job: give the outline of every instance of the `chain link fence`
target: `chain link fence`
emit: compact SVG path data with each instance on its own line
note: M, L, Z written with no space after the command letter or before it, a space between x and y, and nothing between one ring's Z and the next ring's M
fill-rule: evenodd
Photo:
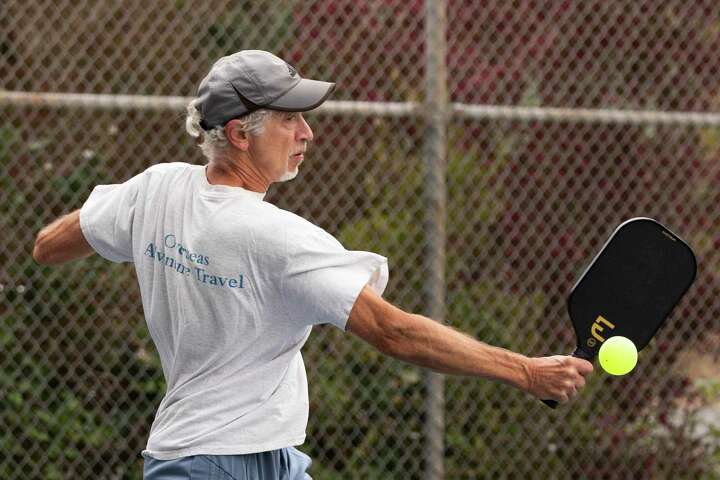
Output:
M198 148L184 131L183 107L214 60L238 49L267 49L290 61L307 77L337 81L333 102L307 116L316 136L299 178L271 188L267 200L301 215L336 235L347 248L374 251L390 258L391 276L386 297L408 311L429 312L429 237L441 234L443 321L484 341L534 356L572 351L575 339L565 311L565 298L575 279L618 223L633 216L653 216L693 245L699 260L698 280L626 378L613 378L597 370L575 402L554 411L510 387L478 379L446 377L437 394L421 369L385 357L354 338L331 327L317 327L303 351L310 384L310 422L304 451L315 459L310 472L317 479L633 478L720 479L720 256L720 7L715 1L585 0L450 0L440 4L445 16L444 72L426 68L429 49L426 15L440 0L185 1L5 0L0 6L0 324L0 477L11 479L141 479L141 452L164 389L161 367L146 327L132 265L115 265L96 257L58 267L40 267L31 258L34 237L43 225L82 204L95 184L118 183L158 162L204 163ZM428 84L446 76L448 117L442 126L444 161L437 165L445 178L441 228L428 227L428 131ZM445 418L427 416L426 401L435 395ZM440 438L430 438L429 424L439 427Z

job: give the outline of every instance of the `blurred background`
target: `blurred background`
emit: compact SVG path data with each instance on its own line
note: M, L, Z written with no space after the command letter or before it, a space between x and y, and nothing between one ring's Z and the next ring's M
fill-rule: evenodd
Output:
M309 378L311 409L305 451L315 460L309 473L316 479L637 478L720 479L720 163L720 7L715 0L514 0L269 0L265 1L5 0L0 3L0 472L0 479L139 479L142 475L141 451L165 387L158 358L146 328L132 264L107 263L98 256L59 267L41 267L30 258L35 235L43 225L82 205L95 184L119 183L155 163L177 161L202 164L206 161L184 127L184 107L216 58L243 49L266 49L284 58L306 77L338 82L332 101L307 116L316 136L297 180L272 187L266 200L307 218L336 236L349 249L374 251L389 258L391 275L386 297L404 309L433 316L484 341L533 356L572 352L575 338L566 313L566 295L596 251L620 222L634 216L653 216L683 238L696 250L700 268L694 285L627 377L610 377L597 367L578 399L554 411L508 386L478 379L437 376L387 357L332 327L317 327L303 350Z

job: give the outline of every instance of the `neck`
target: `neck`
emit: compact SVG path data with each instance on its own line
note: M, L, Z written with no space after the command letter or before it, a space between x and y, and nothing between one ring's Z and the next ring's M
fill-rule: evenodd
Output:
M208 164L206 168L206 176L209 183L213 185L223 185L243 188L243 189L255 192L263 193L267 191L270 183L261 172L248 161L242 158L235 161L227 162L223 161L222 162L213 161Z

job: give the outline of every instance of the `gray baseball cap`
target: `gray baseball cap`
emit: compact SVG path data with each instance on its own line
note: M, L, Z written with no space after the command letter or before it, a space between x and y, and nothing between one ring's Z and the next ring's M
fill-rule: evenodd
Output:
M221 58L215 62L210 71L200 84L197 95L198 99L196 105L201 115L201 125L205 130L224 125L229 121L262 108L281 111L302 112L314 109L324 102L335 87L334 83L301 78L296 69L278 57L266 51L254 50L245 50Z

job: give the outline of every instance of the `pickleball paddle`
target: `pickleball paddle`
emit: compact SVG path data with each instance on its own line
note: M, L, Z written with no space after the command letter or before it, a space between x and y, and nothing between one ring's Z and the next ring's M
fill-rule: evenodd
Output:
M647 345L694 281L697 268L696 259L691 247L667 228L653 219L640 217L627 220L618 226L573 287L568 298L568 311L577 337L577 345L573 356L593 361L604 341L611 336L623 336L629 338L640 352ZM552 408L556 408L557 402L553 400L542 400Z

